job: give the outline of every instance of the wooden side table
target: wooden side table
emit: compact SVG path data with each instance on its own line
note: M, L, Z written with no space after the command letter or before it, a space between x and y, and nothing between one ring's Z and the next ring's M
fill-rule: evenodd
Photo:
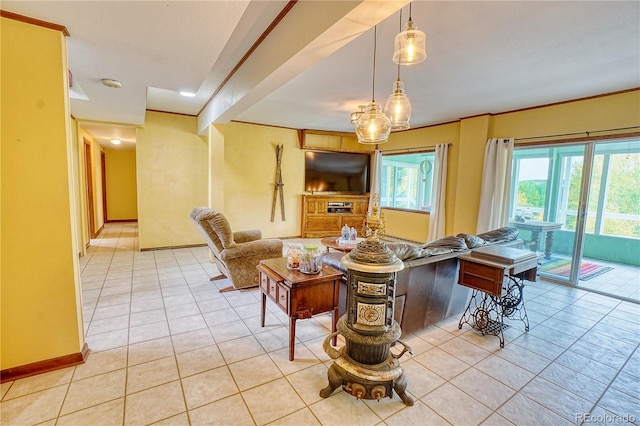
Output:
M287 258L275 258L261 261L257 267L260 275L260 287L262 295L261 316L261 326L264 328L266 303L267 296L289 317L289 360L294 361L294 352L296 320L310 318L314 315L332 311L332 332L337 332L337 327L340 281L343 273L323 264L321 272L317 274L305 274L298 271L287 269ZM336 342L335 336L333 342L334 346Z

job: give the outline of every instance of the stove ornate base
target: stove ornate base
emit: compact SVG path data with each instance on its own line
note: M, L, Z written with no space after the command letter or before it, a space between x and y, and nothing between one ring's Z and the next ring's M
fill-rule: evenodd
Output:
M323 344L324 351L335 361L328 371L328 386L320 391L320 396L324 398L328 397L340 386L348 393L359 399L372 399L379 400L384 397L393 398L393 390L397 393L405 405L411 406L415 403L412 398L406 394L407 381L402 368L398 360L405 352L411 352L411 348L406 345L401 341L396 341L405 347L398 356L389 352L387 358L381 363L370 365L360 363L352 359L347 355L344 347L338 350L330 346L331 338L340 333L333 333L326 338Z

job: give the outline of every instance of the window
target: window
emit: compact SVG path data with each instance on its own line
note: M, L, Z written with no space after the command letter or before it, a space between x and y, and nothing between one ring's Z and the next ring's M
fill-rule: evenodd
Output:
M596 145L592 177L590 189L586 228L586 232L598 235L607 235L640 238L640 141Z
M575 230L580 199L580 190L582 171L584 164L584 144L515 148L513 157L512 188L510 217L516 220L524 219L561 222L566 230ZM596 143L595 147L585 231L589 234L634 238L640 238L640 141L636 140Z
M435 157L434 151L417 153L393 155L383 155L382 160L380 178L380 206L422 211L430 211L431 201L432 174Z

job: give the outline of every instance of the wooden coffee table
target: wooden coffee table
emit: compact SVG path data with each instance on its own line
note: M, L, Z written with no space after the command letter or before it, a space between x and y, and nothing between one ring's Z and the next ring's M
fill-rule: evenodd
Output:
M357 244L339 244L337 240L341 237L331 236L333 237L326 237L321 239L320 243L326 247L328 253L330 249L334 249L341 252L348 253L355 248ZM360 237L357 242L363 241Z
M258 267L260 278L260 287L262 295L261 316L261 326L264 327L266 302L267 296L284 312L289 316L289 360L294 361L294 352L296 320L310 318L314 315L332 311L332 332L337 332L337 327L340 281L343 273L324 264L319 274L305 274L296 270L288 270L287 265L287 258L278 258L260 261ZM334 335L333 344L337 343Z

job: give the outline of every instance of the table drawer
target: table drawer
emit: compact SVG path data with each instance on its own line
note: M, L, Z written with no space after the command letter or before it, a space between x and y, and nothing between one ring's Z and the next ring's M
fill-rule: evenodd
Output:
M268 294L269 286L269 277L264 272L260 272L260 285L262 289L265 294Z
M289 288L281 284L277 284L277 296L273 296L278 298L276 298L276 303L282 308L285 313L290 314L289 310L290 302L289 304L290 296L290 292Z
M502 269L487 265L471 262L461 259L458 283L462 285L482 291L496 296L500 296L502 291L502 283L504 278L504 274Z
M267 294L273 298L275 300L277 300L277 294L278 282L269 277L268 282L268 292Z

